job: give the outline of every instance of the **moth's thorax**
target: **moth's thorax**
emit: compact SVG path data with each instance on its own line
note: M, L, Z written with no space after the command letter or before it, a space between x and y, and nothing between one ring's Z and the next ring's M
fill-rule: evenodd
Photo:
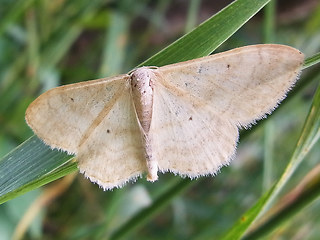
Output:
M146 134L149 132L152 115L153 101L153 80L155 76L154 70L147 67L142 67L135 70L130 74L131 78L132 94L135 107L141 126L145 133Z

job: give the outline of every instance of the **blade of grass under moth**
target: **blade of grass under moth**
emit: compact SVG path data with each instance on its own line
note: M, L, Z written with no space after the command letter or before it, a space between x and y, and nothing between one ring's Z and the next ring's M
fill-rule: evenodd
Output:
M232 3L210 18L201 24L189 33L183 36L179 39L138 66L161 66L169 64L188 60L205 56L211 53L224 42L253 16L266 4L271 0L237 0Z
M303 129L295 149L290 161L287 166L283 174L277 183L272 194L264 207L265 212L271 205L278 196L281 191L290 178L312 148L320 138L320 85L315 94L312 105L311 107Z
M205 45L206 38L203 40L203 36L209 35L215 29L223 29L223 25L222 23L228 19L228 14L231 14L230 11L242 11L242 8L247 8L246 1L236 1L231 4L195 29L191 32L178 40L168 47L159 53L169 57L174 56L175 59L181 53L181 59L187 60L180 50L180 46L190 40L187 39L196 39ZM131 232L140 227L142 222L144 222L149 218L153 216L158 210L160 208L165 206L156 201L146 210L142 210L130 219L123 225L118 228L111 236L111 239L116 239L121 238ZM200 47L200 51L202 52L202 55L198 55L197 57L206 55L213 51L217 47L227 39L220 38L215 44L207 43L209 45L204 47ZM182 183L187 180L182 180L168 190L169 193L172 189L176 189L176 194L171 194L170 197L173 198L180 193L179 188L180 185L182 189L186 186ZM252 17L251 14L246 16L247 18L242 18L243 20L242 24L234 20L233 27L238 25L237 29ZM153 57L140 65L153 65ZM256 6L251 6L256 9L251 12L253 14L261 8L261 5L257 4ZM171 47L178 48L176 52L178 54L172 54L175 52L170 49ZM160 56L157 54L154 56L156 60L161 62L163 60L156 58ZM200 34L198 27L202 31L206 32L206 34ZM192 45L195 49L196 43L192 41ZM218 18L217 23L213 20L216 16ZM234 8L236 3L239 4L236 9ZM229 37L228 32L223 36ZM229 29L231 26L224 26ZM185 184L191 184L190 180L189 182ZM268 1L264 1L265 5ZM168 204L171 201L167 201ZM214 25L215 27L209 26ZM259 3L261 4L261 0ZM172 62L168 62L167 64ZM160 64L156 64L157 66ZM182 43L178 42L181 41Z
M316 93L305 124L294 152L289 162L285 171L282 176L276 184L265 194L260 198L256 204L245 213L225 236L223 239L240 239L245 231L256 218L257 216L262 214L267 210L274 200L279 194L282 189L297 168L305 158L307 154L319 139L320 137L320 88L319 86ZM259 227L255 228L246 235L245 234L244 239L256 239L262 236L261 234L266 232L267 230L264 225L259 225ZM273 225L269 224L269 230L272 230Z
M157 198L153 203L152 205L143 209L133 216L130 220L125 223L119 228L114 232L111 234L110 239L114 239L113 240L122 238L128 235L133 230L141 226L148 220L148 216L154 215L171 202L172 198L173 198L178 195L182 192L192 184L196 182L195 180L191 180L187 178L186 179L180 180L164 193Z
M260 237L265 236L273 230L282 225L282 223L292 219L293 216L298 213L304 208L320 197L320 165L318 164L315 168L310 171L295 188L279 200L278 204L268 212L261 222L258 223L254 230L250 232L243 238L247 240L252 239L257 239Z
M23 192L17 190L25 187L32 182L37 181L43 176L48 175L57 168L65 163L71 157L61 151L49 149L40 139L35 136L33 136L1 159L0 164L0 203L6 202L5 201L21 194ZM46 159L46 161L38 161L34 162L34 159ZM29 188L24 191L35 189L33 188Z
M264 205L270 196L270 195L274 189L272 188L262 196L256 203L253 207L252 207L243 215L241 217L234 225L231 230L228 231L226 235L221 238L223 240L227 240L240 239L243 234L249 227L261 210L261 209Z

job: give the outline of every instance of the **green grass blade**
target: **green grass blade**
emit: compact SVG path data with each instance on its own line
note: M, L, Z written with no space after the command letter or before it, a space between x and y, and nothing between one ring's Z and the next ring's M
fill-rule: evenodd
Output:
M305 60L303 68L304 68L304 69L312 66L318 63L320 63L320 52L310 57Z
M163 194L158 197L153 203L153 204L146 208L142 210L135 215L118 229L110 236L110 239L114 240L123 238L129 234L135 229L141 226L145 223L146 223L150 216L153 216L169 204L174 197L180 194L193 183L195 183L195 180L185 179L181 180L180 180L175 184L168 190Z
M283 174L277 183L273 192L265 206L263 211L265 211L270 207L273 202L278 196L281 191L290 178L312 148L319 139L320 137L320 88L319 86L316 93L306 121L304 127L297 144L294 152L288 165Z
M23 187L29 183L37 180L43 176L48 174L66 162L71 157L57 150L52 150L45 145L40 139L34 136L29 139L2 158L0 162L0 203L3 203L7 199L17 196L14 192L18 189Z
M69 161L56 169L28 183L19 188L16 189L8 194L4 195L5 196L0 197L0 204L1 204L11 199L35 189L60 178L74 172L78 170L76 162L70 161Z
M300 184L296 187L279 201L279 205L276 205L274 209L272 208L271 210L259 225L252 231L250 231L248 235L246 235L244 239L248 240L251 239L257 239L262 236L264 236L268 233L280 226L284 222L290 220L295 214L300 213L302 209L312 203L316 199L320 197L320 165L318 165L299 183Z
M234 225L230 231L224 236L220 239L224 240L227 240L240 239L241 237L249 227L251 224L255 219L270 196L273 190L273 188L272 188L262 196L255 205L248 210Z
M188 34L185 35L170 45L141 64L139 65L160 66L188 60L208 55L212 52L224 42L253 16L266 4L271 0L239 0L232 3L215 15L200 25Z
M285 171L280 179L272 189L266 195L261 198L257 204L247 211L247 213L243 216L247 216L251 218L245 219L246 221L251 223L257 216L257 214L261 215L265 211L266 211L273 202L292 175L297 168L305 158L307 154L319 139L320 137L320 86L315 95L313 103L310 110L301 135L294 152L292 157ZM237 236L235 239L239 238L243 235L236 235L236 232L242 233L243 228L241 226L241 218L234 226L230 232L234 232L233 237ZM267 231L264 227L263 231L258 228L254 230L244 237L247 239L257 239L256 237L257 232L262 234ZM255 238L251 238L251 234L254 234ZM273 225L267 225L270 226L269 230L271 230ZM254 212L255 214L251 214ZM259 235L260 237L263 235Z

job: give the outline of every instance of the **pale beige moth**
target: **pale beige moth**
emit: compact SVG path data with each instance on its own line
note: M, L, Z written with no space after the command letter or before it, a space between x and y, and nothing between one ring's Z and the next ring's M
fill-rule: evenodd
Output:
M81 172L92 181L98 183L104 190L122 186L128 181L146 173L149 181L158 180L157 172L170 172L192 178L209 175L215 175L222 166L227 165L234 157L239 135L239 128L246 127L269 114L274 110L296 81L304 61L304 56L299 50L283 45L266 44L243 47L201 58L160 67L143 67L135 69L127 74L57 87L44 93L31 103L26 112L26 121L36 135L52 148L60 149L75 155Z

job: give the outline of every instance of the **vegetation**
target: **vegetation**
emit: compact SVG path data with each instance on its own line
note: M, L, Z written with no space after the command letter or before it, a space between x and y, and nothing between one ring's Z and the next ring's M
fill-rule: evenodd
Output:
M319 236L320 180L319 156L320 118L319 62L320 6L306 0L288 9L274 1L266 0L236 0L229 5L219 6L211 1L189 0L188 4L174 1L90 0L52 1L20 0L12 1L0 0L0 99L0 204L0 239L165 239L254 239L261 237L268 239L280 236L285 239L299 238L315 239ZM121 189L104 192L77 172L76 162L72 157L46 146L33 134L24 121L24 110L39 94L55 86L127 72L136 66L147 65L161 66L207 55L214 51L221 51L245 45L270 42L289 45L300 49L307 57L300 79L287 98L272 115L248 130L242 132L236 159L216 176L189 180L170 174L160 175L160 180L152 184L142 179ZM208 10L213 16L199 26L200 19L208 18ZM216 14L218 7L226 8Z

